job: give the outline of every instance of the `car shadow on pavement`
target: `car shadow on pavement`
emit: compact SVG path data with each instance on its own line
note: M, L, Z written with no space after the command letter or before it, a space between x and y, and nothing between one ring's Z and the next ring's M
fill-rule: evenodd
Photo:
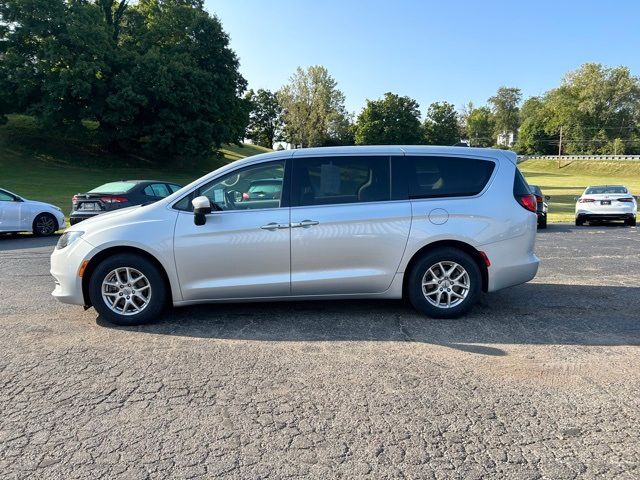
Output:
M401 301L363 300L220 304L170 309L158 323L135 327L116 327L99 318L98 323L103 326L152 334L202 338L265 341L408 341L442 345L477 354L498 356L506 354L499 344L620 345L640 345L640 318L636 307L640 302L640 287L529 283L484 296L481 302L465 317L453 320L432 319L420 315L407 304Z
M46 237L39 237L32 234L0 234L0 251L6 251L28 249L35 248L52 247L56 245L60 234L56 234Z

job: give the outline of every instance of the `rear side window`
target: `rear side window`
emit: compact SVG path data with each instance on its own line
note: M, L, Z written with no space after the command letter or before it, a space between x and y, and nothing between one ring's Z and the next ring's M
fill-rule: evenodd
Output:
M159 197L163 198L169 195L169 190L165 184L149 184L144 190L144 194L148 196L155 197Z
M309 158L295 158L293 162L293 179L292 206L303 206L354 203L385 201L390 200L390 157L362 157L331 157Z
M408 187L409 198L426 198L470 196L479 194L484 188L491 177L496 164L492 161L458 157L418 156L409 156L398 160L405 162Z
M515 172L514 185L513 189L513 193L515 197L520 197L528 195L532 193L530 188L523 176L516 166Z

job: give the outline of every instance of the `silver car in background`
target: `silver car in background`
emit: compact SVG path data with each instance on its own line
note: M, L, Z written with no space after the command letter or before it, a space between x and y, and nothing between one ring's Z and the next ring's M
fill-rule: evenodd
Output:
M53 295L62 302L93 307L107 320L124 326L154 321L168 303L177 306L201 303L315 299L399 299L406 295L416 309L435 318L453 318L468 312L483 291L490 292L531 280L536 274L539 261L534 252L536 229L536 200L516 166L516 154L507 151L469 148L409 146L315 148L274 152L244 159L220 168L154 204L129 208L94 217L66 230L51 257L51 271L56 283ZM260 184L277 185L277 194L254 194Z

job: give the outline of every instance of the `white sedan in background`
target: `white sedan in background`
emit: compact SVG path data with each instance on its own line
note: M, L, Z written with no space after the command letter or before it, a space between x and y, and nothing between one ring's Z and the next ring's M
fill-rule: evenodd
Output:
M575 208L575 224L580 227L585 222L623 220L627 226L636 226L637 203L636 200L625 186L619 185L588 186L582 195L577 200Z
M41 236L51 235L57 231L66 227L65 221L65 217L61 209L53 205L47 203L26 199L5 189L0 189L0 232L4 233L33 232L34 235Z

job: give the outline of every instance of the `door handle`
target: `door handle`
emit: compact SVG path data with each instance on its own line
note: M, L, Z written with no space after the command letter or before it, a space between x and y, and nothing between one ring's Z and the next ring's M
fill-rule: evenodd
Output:
M264 230L274 231L279 229L283 229L290 228L290 224L280 224L275 222L271 222L271 223L261 226L260 228Z
M319 223L318 221L308 220L304 220L302 221L297 223L293 223L291 224L291 228L307 228L316 225L320 224Z

